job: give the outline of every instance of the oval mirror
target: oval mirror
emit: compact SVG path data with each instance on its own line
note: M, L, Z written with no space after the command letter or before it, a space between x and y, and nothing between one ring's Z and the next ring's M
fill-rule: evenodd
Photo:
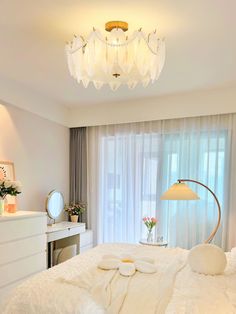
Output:
M49 217L53 219L55 219L59 217L64 208L64 198L62 193L58 191L54 190L48 194L48 195L46 203L46 209Z

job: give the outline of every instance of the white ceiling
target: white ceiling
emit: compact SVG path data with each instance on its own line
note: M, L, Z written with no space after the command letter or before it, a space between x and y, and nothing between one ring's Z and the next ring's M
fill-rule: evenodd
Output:
M165 94L231 85L236 83L236 16L236 0L155 0L140 1L124 0L114 1L108 0L86 1L74 0L0 0L0 74L3 84L6 77L5 85L11 80L61 105L72 107L92 104L109 103L147 97L153 97ZM93 26L102 30L106 21L114 19L124 20L128 22L131 31L141 27L148 32L156 28L160 35L166 37L167 54L165 66L159 80L154 84L145 89L138 86L133 90L123 87L114 93L104 86L99 92L92 85L85 89L69 76L64 51L65 42L73 38L73 34L87 35Z

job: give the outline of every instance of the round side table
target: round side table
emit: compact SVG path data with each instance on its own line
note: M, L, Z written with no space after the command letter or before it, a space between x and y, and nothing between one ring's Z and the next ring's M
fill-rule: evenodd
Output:
M154 242L156 241L149 242L145 239L142 239L138 242L143 245L155 246L164 247L166 248L168 246L168 242L165 241L161 242Z

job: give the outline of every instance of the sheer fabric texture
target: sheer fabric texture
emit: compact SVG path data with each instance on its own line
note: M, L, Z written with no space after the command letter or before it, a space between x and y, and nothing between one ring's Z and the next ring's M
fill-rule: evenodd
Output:
M234 224L236 220L235 193L236 182L235 177L236 169L235 165L236 119L236 114L225 115L180 119L92 127L88 128L88 200L89 206L88 223L93 228L97 243L108 242L137 242L142 238L146 237L146 228L142 222L142 216L153 216L157 218L158 222L155 232L169 242L169 246L179 246L185 248L190 248L206 239L217 222L217 212L214 200L207 190L195 184L188 184L200 197L200 201L160 201L160 195L179 179L192 179L200 181L210 187L218 196L222 209L222 224L213 242L227 249L236 245L236 235Z

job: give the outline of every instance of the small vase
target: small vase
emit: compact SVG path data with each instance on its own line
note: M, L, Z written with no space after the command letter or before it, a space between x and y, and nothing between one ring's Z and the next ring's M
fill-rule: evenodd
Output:
M76 222L77 224L78 220L78 215L72 215L70 216L71 218L71 222Z
M16 204L8 204L8 213L16 213L17 207L16 209Z
M8 201L6 197L4 200L4 211L7 212L8 212Z
M147 236L147 242L153 242L153 235L152 230L149 230Z
M0 215L3 215L4 211L5 204L5 200L1 198L0 199Z

